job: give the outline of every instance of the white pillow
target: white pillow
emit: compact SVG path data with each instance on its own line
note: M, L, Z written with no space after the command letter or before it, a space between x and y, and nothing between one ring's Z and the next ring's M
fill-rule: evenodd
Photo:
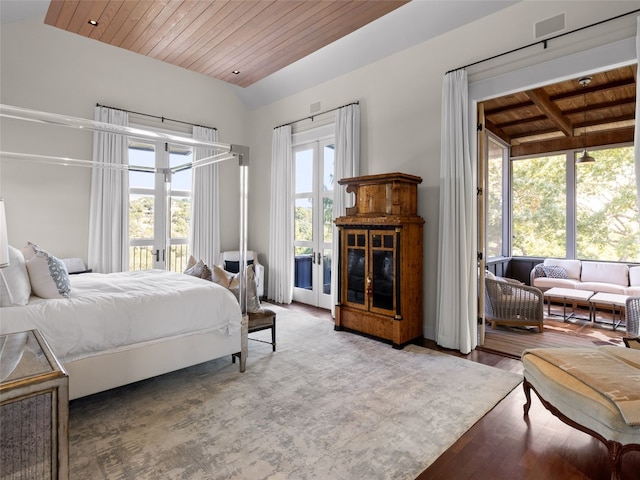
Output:
M42 298L68 298L71 292L69 275L65 266L64 262L41 249L35 244L29 243L23 250L27 269L33 293Z
M0 269L0 307L22 306L28 303L31 292L31 286L23 255L19 249L9 246L9 259L10 263L7 267Z

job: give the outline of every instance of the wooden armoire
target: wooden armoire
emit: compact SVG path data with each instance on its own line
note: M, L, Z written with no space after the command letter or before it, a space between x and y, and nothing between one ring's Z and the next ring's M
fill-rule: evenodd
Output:
M390 342L394 348L402 348L413 340L423 337L423 235L424 219L417 215L417 185L423 181L420 177L402 173L390 173L341 179L338 183L346 186L347 191L355 194L355 205L347 209L346 215L336 219L335 223L339 229L338 290L334 329L355 331Z

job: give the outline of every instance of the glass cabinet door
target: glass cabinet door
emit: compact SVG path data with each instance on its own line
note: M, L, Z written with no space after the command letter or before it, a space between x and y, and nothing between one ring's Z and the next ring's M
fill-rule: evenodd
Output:
M370 231L371 273L371 290L370 307L371 311L380 310L387 314L396 310L396 232L392 230Z
M343 268L343 298L345 303L361 308L367 308L367 302L366 295L368 264L367 254L368 232L365 230L346 230L344 236L344 257L346 260L346 264Z

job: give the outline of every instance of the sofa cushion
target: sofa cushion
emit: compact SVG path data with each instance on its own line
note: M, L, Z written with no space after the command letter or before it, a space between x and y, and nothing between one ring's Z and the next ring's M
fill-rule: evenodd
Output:
M577 286L581 283L577 280L571 278L563 279L547 277L539 277L534 279L533 284L536 287L542 290L546 290L554 287L575 289L580 287Z
M556 266L561 267L565 269L567 273L567 278L571 279L580 280L580 275L582 262L580 260L548 258L543 261L544 266Z
M629 286L631 287L626 287L625 290L624 294L630 296L640 296L640 286Z
M629 285L632 287L636 287L634 286L640 287L640 266L634 266L629 268Z
M581 282L576 288L582 290L586 290L593 291L597 293L607 293L624 295L627 287L613 283L601 282Z
M628 265L619 263L599 262L592 262L584 261L582 264L581 282L586 282L609 283L620 285L624 287L629 286L629 269Z

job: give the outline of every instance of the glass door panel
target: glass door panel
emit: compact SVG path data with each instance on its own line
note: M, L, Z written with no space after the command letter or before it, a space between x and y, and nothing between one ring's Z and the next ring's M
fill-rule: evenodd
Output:
M371 233L371 246L372 266L370 275L372 279L371 299L371 311L383 310L387 313L396 309L395 301L396 297L395 292L396 277L395 254L395 231L376 231Z
M367 231L347 231L345 234L345 247L347 264L345 284L346 296L346 303L363 308L366 308L366 303L367 273L368 269L367 260Z
M293 152L294 158L294 290L293 300L325 308L331 308L331 277L333 234L333 212L334 148L333 141L317 141L295 147Z

